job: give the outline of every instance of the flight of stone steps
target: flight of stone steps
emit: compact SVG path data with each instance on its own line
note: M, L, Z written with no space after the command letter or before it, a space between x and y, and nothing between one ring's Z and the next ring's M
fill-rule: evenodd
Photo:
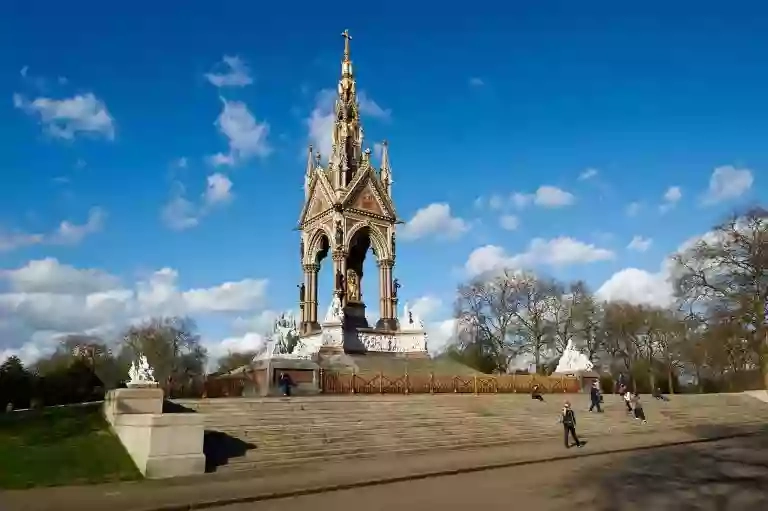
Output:
M560 441L562 429L557 420L565 398L570 400L577 414L577 431L585 438L594 438L600 435L650 434L676 428L763 425L768 421L768 405L748 396L735 394L673 396L669 402L657 401L646 395L643 403L649 423L643 424L629 417L620 396L605 395L604 413L588 413L589 399L587 395L544 395L545 402L533 401L528 394L448 395L365 395L276 398L242 398L174 401L184 407L205 414L207 456L215 460L215 471L262 469L299 464L312 461L411 453L430 450L470 448L540 440Z

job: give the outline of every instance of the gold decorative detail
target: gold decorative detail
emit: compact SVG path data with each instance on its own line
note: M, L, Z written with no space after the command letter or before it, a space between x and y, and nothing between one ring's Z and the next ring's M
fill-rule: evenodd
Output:
M356 273L352 268L348 268L346 274L346 290L347 300L350 302L359 302L361 297L360 296L360 290L358 277Z

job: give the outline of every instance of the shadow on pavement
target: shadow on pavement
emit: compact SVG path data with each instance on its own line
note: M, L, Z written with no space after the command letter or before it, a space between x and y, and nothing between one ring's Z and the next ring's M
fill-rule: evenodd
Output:
M674 510L689 511L708 510L739 511L749 509L768 509L768 434L762 434L715 442L641 451L617 458L563 481L561 498L569 494L575 505L581 496L587 501L577 503L595 511L622 511L646 509L657 511ZM702 426L689 430L701 438L743 433L744 429Z
M248 451L256 448L255 444L243 441L239 439L222 432L207 430L204 433L204 442L203 449L206 459L206 472L215 472L218 467L228 464L230 459L245 456Z

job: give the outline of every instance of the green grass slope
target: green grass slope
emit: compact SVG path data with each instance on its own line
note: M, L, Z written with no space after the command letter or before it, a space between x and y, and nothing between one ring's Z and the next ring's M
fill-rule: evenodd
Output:
M137 479L141 476L119 440L111 431L102 415L99 404L34 411L0 414L0 488L26 488L38 486L73 485Z

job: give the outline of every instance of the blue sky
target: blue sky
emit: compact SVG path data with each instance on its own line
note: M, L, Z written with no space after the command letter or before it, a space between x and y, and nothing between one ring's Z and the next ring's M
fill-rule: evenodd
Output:
M52 348L56 334L73 331L113 332L126 322L153 313L188 313L196 317L213 353L255 344L272 311L294 308L300 276L296 224L302 204L305 145L328 138L323 123L339 73L343 28L353 33L352 52L368 143L389 140L396 206L404 222L395 273L402 283L401 297L418 304L435 338L444 338L453 288L472 272L508 264L525 266L563 279L584 278L608 297L664 302L658 294L663 259L688 238L702 233L734 208L764 200L768 103L765 98L768 8L759 2L524 2L473 7L472 12L421 8L399 3L356 5L345 13L295 1L289 7L249 2L186 3L133 2L128 6L83 3L13 2L0 19L0 129L4 185L0 190L0 347L32 358ZM364 282L364 293L372 297L376 283ZM323 270L320 283L330 284L330 271Z

